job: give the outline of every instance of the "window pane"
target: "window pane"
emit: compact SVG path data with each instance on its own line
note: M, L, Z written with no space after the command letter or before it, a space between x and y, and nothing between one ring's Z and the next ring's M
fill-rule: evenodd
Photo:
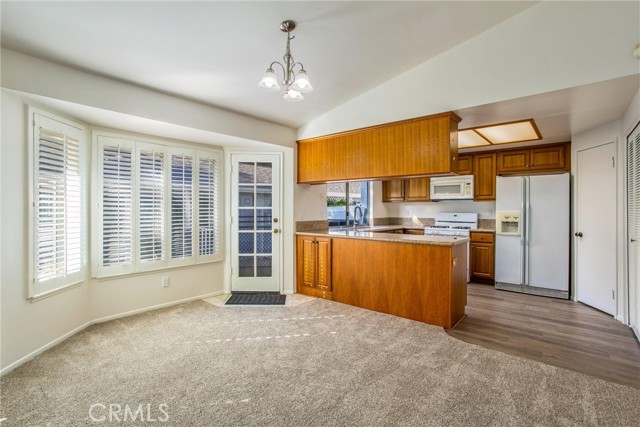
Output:
M132 150L118 145L109 145L105 144L102 148L102 161L103 165L102 176L102 263L104 267L129 264L133 262L132 240Z
M239 221L238 225L240 230L255 230L254 215L255 211L252 209L239 209Z
M218 177L218 169L217 162L214 158L202 156L199 159L198 197L199 209L198 219L199 221L198 227L199 255L211 255L217 252L218 248L218 243L216 229L218 221L217 205L218 191L217 187Z
M257 262L257 277L272 277L272 256L258 256L256 260Z
M270 230L272 225L272 209L257 209L256 212L257 230Z
M239 188L239 207L251 207L255 206L254 203L254 186L241 185Z
M268 254L272 253L272 234L269 230L269 232L256 233L256 253L263 254Z
M272 186L256 186L256 207L272 207Z
M172 259L183 258L190 258L193 254L193 159L191 155L173 154L171 157L171 255Z
M254 269L255 263L254 265L255 257L253 256L239 256L239 277L254 277Z
M272 163L257 163L256 172L256 178L257 176L256 183L264 183L268 184L272 183Z
M238 246L238 253L243 254L254 254L254 233L248 232L250 233L239 233Z
M164 153L151 150L141 150L139 157L139 227L140 259L142 263L156 261L164 259L163 247L164 231Z
M255 163L249 162L239 162L239 169L238 173L239 177L239 183L247 183L251 184L255 183Z

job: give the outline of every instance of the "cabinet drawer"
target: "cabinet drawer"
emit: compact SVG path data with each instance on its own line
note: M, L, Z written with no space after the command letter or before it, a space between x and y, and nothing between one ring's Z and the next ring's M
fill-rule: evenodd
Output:
M489 243L493 243L494 241L494 233L488 232L472 232L471 231L470 236L472 242Z

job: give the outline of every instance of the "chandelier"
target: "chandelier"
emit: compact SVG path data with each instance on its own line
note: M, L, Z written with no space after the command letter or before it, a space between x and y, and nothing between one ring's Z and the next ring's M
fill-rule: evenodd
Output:
M280 25L280 30L287 33L287 41L285 53L283 57L284 64L277 61L273 62L266 71L258 85L259 88L266 91L278 91L280 88L277 77L273 69L274 64L279 65L283 71L283 79L282 84L285 88L284 100L293 101L300 101L304 99L301 93L306 93L312 91L313 89L303 65L299 62L295 62L291 54L290 47L290 41L296 37L291 35L297 24L291 20L285 20ZM294 70L297 65L300 69L296 75Z

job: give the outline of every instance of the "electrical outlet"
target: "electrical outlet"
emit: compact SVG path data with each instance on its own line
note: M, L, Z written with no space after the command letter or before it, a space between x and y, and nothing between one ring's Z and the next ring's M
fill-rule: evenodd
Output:
M169 277L162 277L161 282L162 287L165 288L169 287Z

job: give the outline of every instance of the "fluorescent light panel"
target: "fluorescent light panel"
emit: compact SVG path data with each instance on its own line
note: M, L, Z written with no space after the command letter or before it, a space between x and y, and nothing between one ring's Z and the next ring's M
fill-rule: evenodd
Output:
M468 148L482 146L541 140L542 138L537 128L533 119L529 119L520 121L486 126L475 128L460 130L458 134L458 148Z
M458 133L458 148L468 148L482 146L486 145L490 145L490 143L472 129L460 131Z

